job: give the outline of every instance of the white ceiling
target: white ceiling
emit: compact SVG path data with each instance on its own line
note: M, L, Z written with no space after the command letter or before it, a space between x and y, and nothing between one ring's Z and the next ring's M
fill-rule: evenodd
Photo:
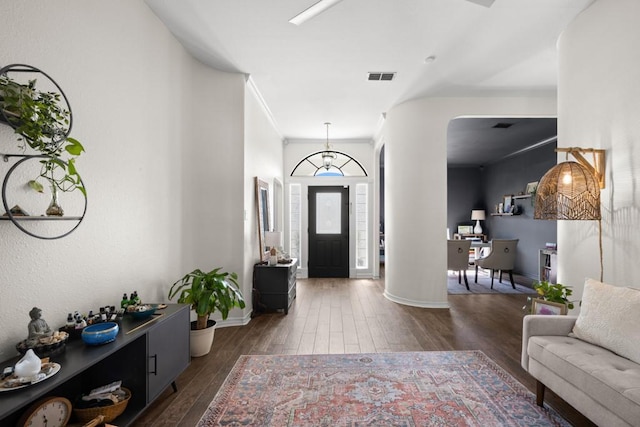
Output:
M594 0L496 0L491 7L481 6L487 0L344 0L299 26L289 23L290 19L318 0L146 0L147 4L195 57L217 69L248 74L270 110L278 130L284 138L326 138L325 122L331 122L330 139L373 138L382 123L382 114L403 101L424 96L476 95L497 92L534 94L556 90L557 59L556 43L561 31ZM394 81L371 82L367 80L367 72L397 72ZM424 62L428 56L436 56L435 62Z

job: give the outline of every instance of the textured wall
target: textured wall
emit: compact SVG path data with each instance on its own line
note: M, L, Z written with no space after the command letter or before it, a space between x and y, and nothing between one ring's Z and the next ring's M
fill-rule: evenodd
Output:
M562 35L559 42L560 63L559 78L559 146L576 146L606 149L607 158L606 188L602 192L602 226L604 257L604 280L613 284L638 287L640 248L640 187L638 183L640 171L640 151L637 146L640 139L640 86L637 79L640 74L640 53L637 42L640 38L640 28L637 24L637 18L640 14L640 3L636 0L598 0L572 23ZM598 226L596 221L558 221L559 251L559 282L576 287L576 298L580 298L585 277L600 278L599 259Z
M14 344L26 337L29 308L39 306L52 328L63 324L69 311L87 311L108 304L118 304L123 292L138 291L144 301L165 301L169 285L194 264L223 263L242 272L243 234L243 153L242 148L244 76L227 75L206 68L190 57L143 2L125 1L70 0L63 2L39 0L28 2L0 2L0 65L25 62L46 70L64 88L74 111L73 135L83 142L87 151L77 161L90 195L87 216L77 231L58 241L44 241L28 237L8 222L0 222L0 283L3 292L0 301L0 361L15 354ZM199 182L210 190L199 195L194 187L183 190L206 167L219 160L221 150L234 166L221 162ZM0 126L0 152L15 152L15 137L7 127ZM203 167L190 162L186 154L206 147ZM198 235L211 238L192 246L191 236ZM219 199L229 196L229 201L221 207ZM195 84L204 83L201 94ZM215 149L223 141L225 150ZM202 194L213 194L202 202ZM8 165L0 164L2 174ZM209 103L200 102L208 95Z

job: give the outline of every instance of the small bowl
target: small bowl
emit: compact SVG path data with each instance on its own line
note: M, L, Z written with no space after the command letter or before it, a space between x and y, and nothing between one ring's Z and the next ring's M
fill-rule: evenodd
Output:
M89 345L102 345L114 341L119 331L119 327L117 323L111 322L105 322L88 326L83 329L81 335L84 342Z
M155 305L151 306L146 306L150 308L145 310L139 311L136 310L128 312L134 319L140 320L145 319L151 316L155 313L157 307L158 306Z
M34 350L35 353L38 357L43 358L55 356L65 351L66 345L69 338L69 334L67 332L60 340L56 342L51 344L47 344L39 343L34 346L30 346L27 339L20 342L16 345L16 348L20 354L20 355L24 355L30 348Z

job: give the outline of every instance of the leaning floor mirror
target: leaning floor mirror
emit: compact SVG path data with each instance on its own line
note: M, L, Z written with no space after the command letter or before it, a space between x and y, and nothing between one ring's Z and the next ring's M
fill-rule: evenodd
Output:
M269 215L269 184L266 182L261 180L257 177L255 177L256 201L256 206L258 229L258 238L260 258L261 262L265 261L265 253L266 249L265 242L265 233L270 230Z

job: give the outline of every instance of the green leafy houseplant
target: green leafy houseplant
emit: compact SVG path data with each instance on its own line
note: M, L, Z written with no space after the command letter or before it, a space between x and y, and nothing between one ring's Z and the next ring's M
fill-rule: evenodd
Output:
M572 294L572 290L567 286L558 283L556 284L550 283L547 281L534 282L533 287L537 292L541 299L548 301L559 303L567 305L568 309L574 309L574 303L568 299Z
M75 160L85 149L78 140L67 136L70 129L70 112L64 107L60 93L39 91L36 87L36 80L29 80L27 84L18 83L6 75L0 75L0 119L12 126L18 135L19 147L24 151L27 146L44 156L39 177L29 182L30 187L42 193L43 187L38 178L42 177L61 191L69 191L80 190L86 198L86 191L75 165Z
M171 287L169 294L169 300L179 294L177 303L190 304L197 314L196 329L206 329L209 315L217 310L221 313L223 321L227 318L229 311L235 307L244 308L245 302L238 286L236 273L220 272L221 268L217 268L207 273L196 269L174 283Z

